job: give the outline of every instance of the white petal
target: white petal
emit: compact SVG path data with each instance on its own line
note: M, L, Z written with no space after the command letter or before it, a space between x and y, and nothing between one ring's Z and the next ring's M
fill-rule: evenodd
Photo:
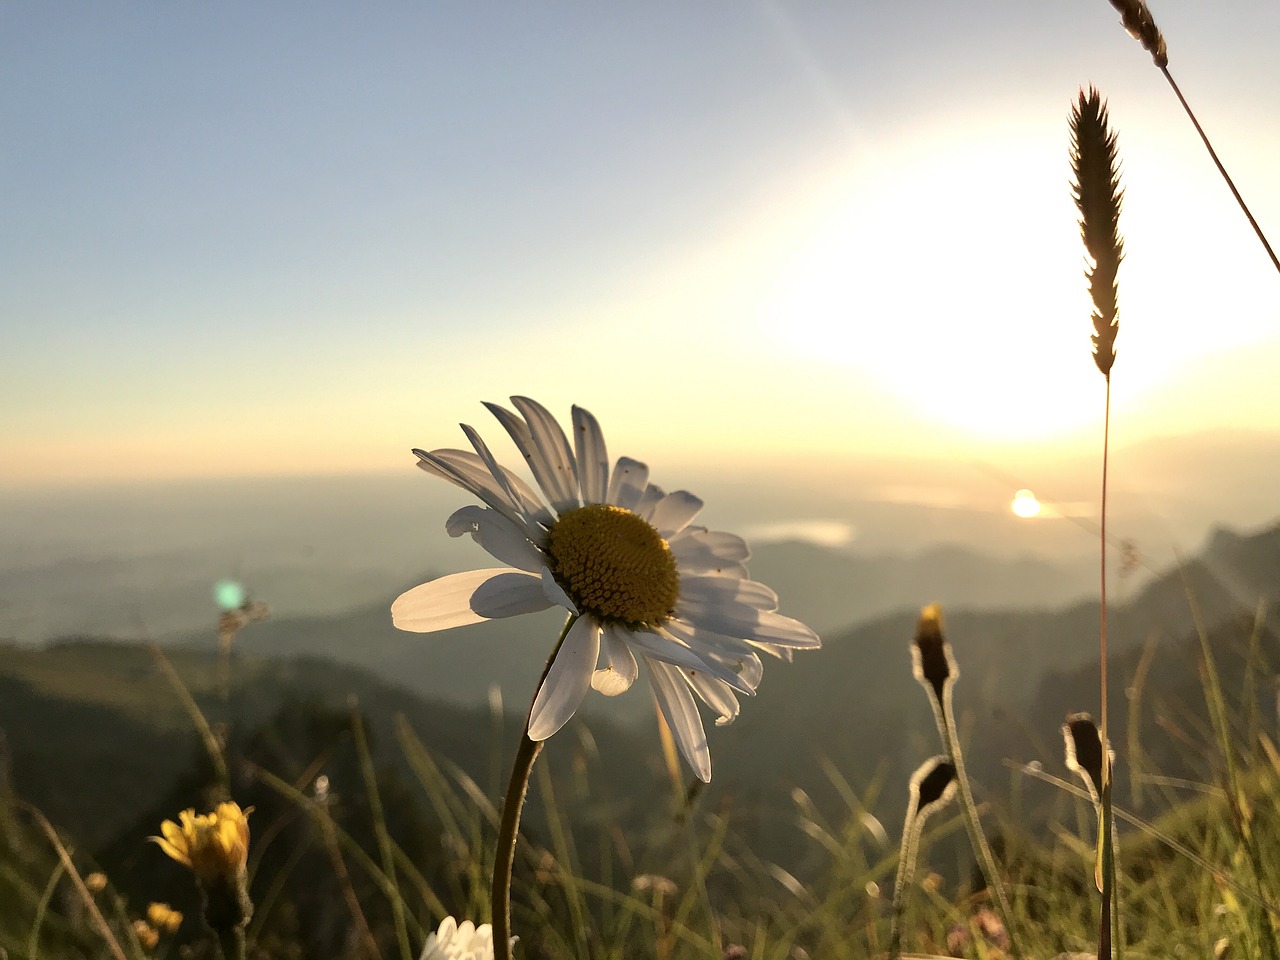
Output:
M592 687L606 696L616 696L630 688L638 674L638 665L627 643L618 633L618 629L612 625L605 625L602 629L603 639L602 650L607 662L605 668L596 670L592 678Z
M732 689L721 680L702 674L684 675L694 691L704 702L719 714L716 724L720 726L732 722L739 714L739 703Z
M507 431L525 459L539 486L548 500L558 512L564 512L564 498L558 484L555 471L550 465L534 439L529 425L517 415L497 404L485 402L485 406L499 421ZM576 490L572 499L576 500Z
M700 574L746 578L747 568L743 562L749 557L749 551L744 540L731 534L709 531L701 527L687 527L668 541L681 573Z
M542 610L551 606L544 595L539 578L510 568L493 568L454 574L420 585L404 593L393 602L391 610L394 625L400 629L416 632L429 632Z
M703 628L698 628L677 618L672 618L665 622L662 629L698 652L705 661L736 676L736 681L730 684L734 689L747 694L754 694L762 676L763 668L756 651L761 646L747 640L720 634Z
M515 396L510 399L527 422L534 456L531 464L535 477L546 492L554 509L560 514L581 505L578 492L578 483L572 450L559 424L546 408L526 397Z
M702 509L703 501L687 491L675 491L666 496L656 504L649 521L662 537L669 538L685 528Z
M527 539L523 528L518 526L507 517L489 508L470 505L457 510L446 522L446 529L450 536L457 538L467 533L491 555L513 567L536 574L546 563L546 556Z
M542 499L519 477L499 464L479 434L467 424L461 424L462 429L472 444L480 461L504 490L515 507L524 515L549 527L554 518Z
M647 657L674 664L690 670L708 673L736 686L740 686L743 692L749 694L753 692L742 684L734 671L714 661L701 656L699 651L692 649L667 631L665 627L657 627L654 632L625 630L622 634L626 641Z
M816 633L801 622L774 612L757 610L742 604L710 605L687 611L678 601L676 616L698 627L729 636L744 638L758 643L800 648L817 648L822 644Z
M572 412L578 475L583 503L605 503L608 491L608 458L603 434L596 418L587 410L574 405Z
M521 515L549 526L554 519L546 503L525 481L493 459L493 453L488 453L488 459L470 451L460 451L456 448L430 452L453 467L488 483L490 477L499 482L497 487L515 499L515 507ZM489 452L479 434L475 434L475 440ZM497 466L501 481L495 476L490 464ZM418 465L430 472L430 467L423 462ZM421 456L422 451L413 451ZM467 429L463 423L463 430Z
M763 675L763 665L758 655L753 653L739 661L741 668L740 677L753 689L757 688Z
M600 628L592 617L579 617L571 626L551 666L534 702L530 716L528 736L533 740L545 740L559 730L575 712L590 685L591 678L599 655Z
M790 662L792 658L792 649L769 642L718 633L704 626L696 626L678 617L673 617L664 622L663 629L702 653L704 658L718 662L733 663L740 669L739 677L754 689L758 684L762 669L755 651L763 651ZM747 665L752 658L756 661L755 680L751 679L753 669Z
M649 483L645 488L634 508L634 512L647 521L651 520L653 510L665 495L665 491L660 487Z
M489 472L479 457L469 451L446 449L427 451L415 449L414 454L419 457L419 467L434 475L442 477L469 491L487 505L506 516L514 522L528 528L528 536L533 540L538 534L536 525L526 518L525 513L512 504L509 497Z
M515 510L504 491L497 487L492 477L484 468L478 457L466 451L447 449L428 451L415 448L412 451L419 460L417 466L430 474L445 479L471 493L490 506L501 512L515 514Z
M606 502L633 511L647 485L648 475L648 468L645 464L627 457L621 457L616 463L610 479Z
M679 617L673 617L664 622L663 630L673 635L678 640L693 649L709 653L715 653L730 657L746 656L752 652L753 647L750 642L739 637L717 633L705 627L699 627Z
M777 609L778 595L766 585L752 580L718 577L680 576L679 599L689 608L704 608L709 605L717 605L725 603L742 603L759 610L773 611Z
M691 692L676 668L657 660L648 660L651 682L657 701L665 719L684 757L701 781L709 782L711 775L710 755L703 725Z
M550 604L561 606L577 616L579 612L573 601L555 579L549 568L543 565L540 572L540 577L544 595Z

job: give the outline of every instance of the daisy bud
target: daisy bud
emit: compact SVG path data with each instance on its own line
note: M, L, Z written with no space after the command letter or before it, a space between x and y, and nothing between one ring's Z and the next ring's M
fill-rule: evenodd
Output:
M911 805L917 819L917 828L922 821L934 812L947 804L957 793L956 768L942 755L937 755L925 761L915 772L911 778L909 786Z
M943 634L940 607L935 603L922 608L918 622L912 649L914 675L919 682L931 689L940 707L944 701L944 693L948 684L955 682L959 675L958 665Z
M1100 805L1103 779L1103 755L1100 733L1091 716L1086 713L1077 713L1069 716L1062 727L1065 749L1065 762L1067 767L1078 775L1084 783L1095 806ZM1108 767L1112 758L1108 756Z

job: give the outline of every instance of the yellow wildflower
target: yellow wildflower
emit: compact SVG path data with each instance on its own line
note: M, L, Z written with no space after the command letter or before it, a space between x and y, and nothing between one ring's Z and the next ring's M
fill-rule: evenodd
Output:
M138 940L145 949L150 950L154 949L157 945L159 941L159 933L149 924L145 921L140 919L133 922L133 929Z
M173 909L166 903L153 902L149 906L147 912L147 918L151 925L157 929L169 933L174 933L180 926L183 920L183 914L179 911Z
M248 852L249 830L246 818L253 808L242 811L238 804L224 801L211 813L198 815L190 808L181 812L179 824L166 819L161 825L162 837L151 837L169 857L191 869L206 888L222 883L236 884L244 876Z
M87 875L84 879L85 886L90 892L95 893L101 892L108 884L108 879L104 873L96 871Z

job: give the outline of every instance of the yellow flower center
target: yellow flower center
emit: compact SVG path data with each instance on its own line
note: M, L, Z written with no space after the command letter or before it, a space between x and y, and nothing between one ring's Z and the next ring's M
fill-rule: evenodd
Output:
M548 551L552 560L552 571L581 612L634 626L657 624L673 615L679 592L679 577L669 545L649 523L631 511L612 505L592 504L565 512L550 529Z

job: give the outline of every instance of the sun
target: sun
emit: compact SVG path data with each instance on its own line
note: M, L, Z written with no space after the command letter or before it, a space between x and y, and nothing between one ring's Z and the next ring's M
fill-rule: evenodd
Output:
M1031 489L1024 488L1017 490L1011 503L1011 511L1020 518L1029 519L1039 516L1041 512L1041 504Z

